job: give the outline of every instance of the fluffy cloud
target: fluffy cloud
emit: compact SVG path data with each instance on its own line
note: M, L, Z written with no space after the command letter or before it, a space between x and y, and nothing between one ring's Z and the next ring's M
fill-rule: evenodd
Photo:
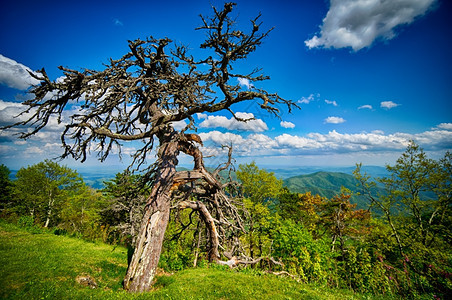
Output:
M380 103L380 107L382 108L389 109L399 106L401 104L398 104L392 101L384 101Z
M370 105L363 105L357 108L360 109L368 109L372 110L374 108Z
M281 121L280 124L281 127L286 128L295 128L295 124L291 122L285 121Z
M311 94L307 97L303 97L297 102L303 104L308 104L313 101L317 99L317 98L321 96L319 94L315 95L313 94Z
M19 63L0 54L0 83L8 86L9 87L21 90L25 90L32 85L40 83L39 81L33 78L27 71L31 71L29 68Z
M2 126L12 124L20 121L24 121L25 120L27 116L23 115L19 117L18 116L26 107L19 103L0 100L0 126Z
M328 100L325 99L325 103L330 104L334 106L338 106L337 102L336 101L332 101Z
M248 89L255 87L253 85L248 79L244 78L237 78L239 85L246 87Z
M218 131L209 131L211 132L203 133L199 133L199 135L204 143L206 143L206 141L210 141L218 145L240 144L244 143L244 138L240 135L227 132L226 133L222 133Z
M10 125L18 122L25 121L30 118L35 109L32 109L29 113L21 114L28 106L25 106L19 103L0 100L0 126ZM62 114L61 122L59 122L57 116L51 116L48 121L46 127L42 129L39 133L34 136L38 137L41 133L43 135L58 132L63 132L65 122L69 120L71 115L77 113L77 107L74 107L70 110L64 111ZM17 133L19 131L24 130L24 128L13 128L8 131ZM42 136L38 138L44 139L46 137ZM27 129L31 131L31 127Z
M173 122L171 123L174 128L174 129L178 130L182 130L183 129L187 126L187 122L184 120L180 120L182 121Z
M202 113L198 113L196 114L198 119L200 120L203 119L207 119L207 114Z
M354 51L371 46L375 40L381 38L386 40L390 40L396 36L395 28L400 25L412 23L416 17L425 14L436 0L359 0L331 0L329 10L323 21L319 35L305 41L306 46L310 48L322 47L331 48L329 47L337 48L352 47Z
M442 123L438 125L437 128L441 129L448 130L452 131L452 123Z
M336 124L344 123L346 120L340 117L331 116L325 119L325 123Z
M238 112L236 114L237 118L243 119L249 121L239 121L232 117L230 119L226 117L222 116L208 116L204 121L199 124L199 127L204 128L216 128L221 127L230 130L246 131L261 132L268 130L267 124L260 119L254 119L254 115L251 113L244 113Z
M428 131L416 134L398 133L386 134L382 131L378 130L368 133L357 133L353 134L341 133L334 130L325 134L317 133L311 133L304 136L286 134L282 134L272 138L263 134L252 134L245 136L229 133L222 133L218 131L214 131L206 133L199 133L205 144L203 151L216 155L221 152L220 145L233 145L234 155L238 157L253 157L253 159L259 157L277 156L286 157L302 155L311 155L315 156L352 153L366 153L369 155L378 155L384 153L394 152L399 153L405 149L411 140L413 140L426 150L446 150L452 148L452 123L443 123Z
M283 134L274 138L277 142L279 147L286 148L286 147L290 148L303 149L317 149L322 147L321 144L313 139L309 138L296 136L287 134Z

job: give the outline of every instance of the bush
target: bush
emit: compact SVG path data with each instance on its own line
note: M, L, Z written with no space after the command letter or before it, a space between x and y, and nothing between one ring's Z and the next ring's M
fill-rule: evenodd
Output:
M22 216L17 220L17 224L19 227L26 228L30 228L34 226L34 220L33 216Z
M325 243L321 240L314 240L310 232L299 225L290 220L284 220L274 229L273 256L281 260L289 271L300 276L302 280L312 282L325 283L327 279L327 271L331 263L329 259L331 255Z

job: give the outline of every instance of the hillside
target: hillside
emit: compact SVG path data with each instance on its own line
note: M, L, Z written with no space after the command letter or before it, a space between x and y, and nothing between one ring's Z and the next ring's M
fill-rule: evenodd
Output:
M48 231L33 227L26 230L0 221L0 273L0 299L368 299L363 295L358 295L346 290L331 289L321 286L300 283L292 279L261 273L230 270L216 266L184 270L173 274L161 272L157 277L154 290L148 293L138 294L129 294L122 289L121 282L127 267L127 251L124 247L88 242L75 238L55 235ZM96 285L95 289L79 284L77 279L89 277Z
M359 190L357 186L358 182L352 175L338 172L327 172L322 171L311 174L301 175L288 178L283 181L285 187L287 187L291 192L302 193L310 192L314 195L317 194L323 197L331 198L340 193L342 187L349 189L353 192L357 192ZM354 196L350 199L352 203L356 203L358 208L368 208L368 203L364 197L358 196Z

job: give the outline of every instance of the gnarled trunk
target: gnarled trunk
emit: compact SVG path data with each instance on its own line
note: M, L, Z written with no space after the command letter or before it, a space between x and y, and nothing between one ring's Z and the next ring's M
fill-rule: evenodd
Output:
M131 292L143 292L149 290L154 279L162 248L165 233L169 219L171 203L171 189L176 171L177 160L177 156L179 152L177 148L177 142L174 138L174 132L170 132L164 139L160 138L161 146L158 155L158 170L151 193L147 204L134 251L124 282L124 288Z
M168 222L170 209L169 200L159 196L155 201L153 207L148 209L145 214L143 219L143 223L140 229L140 233L137 240L137 244L124 282L124 288L132 292L142 292L148 290L152 284L160 257L164 236Z

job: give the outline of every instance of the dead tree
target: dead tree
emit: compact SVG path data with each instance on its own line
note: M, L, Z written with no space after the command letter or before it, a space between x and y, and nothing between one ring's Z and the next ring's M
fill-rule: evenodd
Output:
M251 28L247 33L234 28L234 22L230 15L235 4L227 2L221 10L214 9L211 17L201 17L202 25L196 29L206 32L206 41L199 46L211 54L205 59L196 59L190 55L186 47L174 44L169 38L157 39L150 37L145 40L129 41L130 51L118 60L111 59L102 71L85 69L80 71L63 67L64 80L51 81L43 68L32 75L41 82L30 90L34 98L23 103L28 107L21 116L27 119L7 127L26 126L33 128L21 134L22 138L30 137L45 127L53 117L62 123L64 111L74 111L61 134L61 141L64 151L61 158L70 157L84 161L89 151L97 150L100 160L104 161L115 148L121 149L121 141L142 141L143 145L133 156L133 166L141 169L152 182L152 188L146 207L131 263L124 281L125 289L136 292L145 291L151 287L160 255L162 244L172 205L176 202L179 208L190 208L198 212L208 228L211 241L209 258L214 261L220 260L219 248L221 239L218 230L218 226L241 228L240 217L234 205L223 190L224 186L215 175L206 170L198 144L203 143L196 134L185 134L186 130L196 130L193 116L197 113L211 113L227 110L239 121L249 121L237 117L231 108L233 104L245 101L256 101L262 109L276 116L280 113L278 106L286 106L290 112L296 104L273 93L255 87L245 90L238 84L238 78L244 78L254 83L268 79L257 69L247 74L235 74L232 67L238 60L243 60L258 47L271 30L260 32L260 15L251 21ZM194 167L192 171L177 172L178 155L182 152L194 158ZM154 164L147 166L146 161L152 149L157 149L157 157ZM176 131L172 123L183 120L190 121L182 131ZM215 209L215 218L209 209Z

